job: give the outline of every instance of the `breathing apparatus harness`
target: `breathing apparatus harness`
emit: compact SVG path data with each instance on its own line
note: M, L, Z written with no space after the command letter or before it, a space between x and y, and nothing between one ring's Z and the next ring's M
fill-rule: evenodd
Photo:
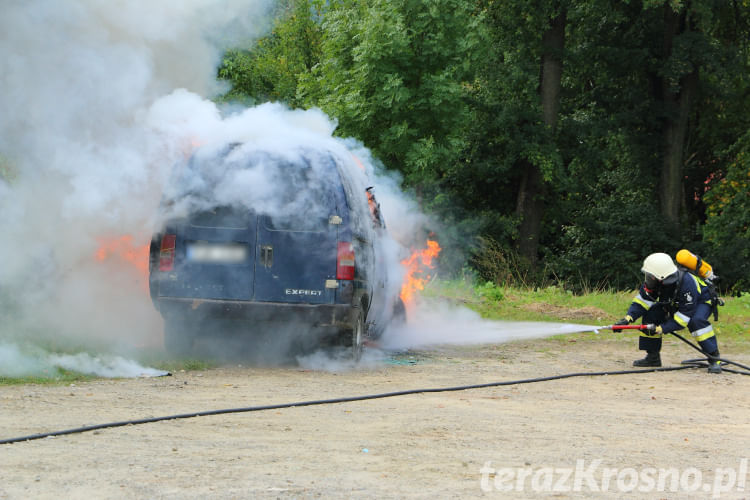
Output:
M679 281L681 285L683 276L687 272L704 281L710 296L709 302L715 322L719 317L718 310L718 306L724 306L724 302L719 295L717 291L714 282L720 278L714 273L711 265L699 256L685 249L681 249L676 255L676 260L678 264L678 271L682 272Z

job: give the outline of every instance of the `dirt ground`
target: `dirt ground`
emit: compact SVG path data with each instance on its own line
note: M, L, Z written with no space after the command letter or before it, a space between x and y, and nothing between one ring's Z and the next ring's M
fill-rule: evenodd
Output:
M746 474L750 447L750 377L732 374L710 375L701 370L574 378L530 384L406 396L347 403L199 417L114 428L0 446L0 499L57 498L541 498L750 498L750 474ZM465 347L443 347L432 350L383 355L354 370L333 372L304 369L297 366L266 368L232 365L156 378L101 380L61 386L0 386L0 439L103 423L210 410L532 378L566 373L631 369L631 361L639 356L635 343L602 339L545 340ZM695 353L673 338L665 342L662 359L671 367ZM726 357L750 365L750 355L725 353ZM676 475L658 478L670 468L678 468Z

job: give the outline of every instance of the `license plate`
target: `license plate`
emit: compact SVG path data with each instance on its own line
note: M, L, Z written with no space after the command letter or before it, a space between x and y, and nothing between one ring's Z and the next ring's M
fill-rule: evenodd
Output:
M224 244L200 242L196 242L187 245L187 257L189 261L204 263L225 263L234 264L246 262L247 257L247 245L241 244Z

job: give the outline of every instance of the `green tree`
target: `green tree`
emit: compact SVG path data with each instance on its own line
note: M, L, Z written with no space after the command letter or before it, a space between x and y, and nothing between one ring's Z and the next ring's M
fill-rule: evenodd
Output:
M643 256L653 251L673 252L684 245L717 261L730 281L742 283L742 269L729 268L722 249L741 255L731 238L746 229L735 222L748 220L747 206L732 198L723 206L720 202L742 175L750 120L749 48L750 4L746 1L718 2L711 0L541 0L532 5L520 0L479 0L469 4L455 0L330 0L287 0L281 4L274 32L254 47L229 52L219 73L234 84L229 97L251 101L281 100L295 107L320 107L339 122L338 134L360 138L386 166L403 172L406 185L416 189L425 207L441 215L456 231L452 237L458 242L467 235L482 235L497 256L514 246L531 262L540 257L550 273L540 278L628 287L635 285ZM730 191L742 201L742 192Z
M520 253L533 268L539 254L539 245L543 238L546 207L555 195L555 183L561 172L562 163L557 144L558 124L563 74L568 2L555 0L538 2L533 5L518 0L488 0L481 3L487 14L492 49L482 64L480 89L475 98L482 119L478 121L484 126L475 130L471 161L492 172L488 177L495 191L490 209L513 215L516 228L510 233L489 235L508 245L512 239ZM514 201L509 210L507 200Z
M705 170L706 163L691 165L696 159L716 154L717 150L728 145L715 144L711 146L694 141L704 127L716 127L716 118L701 112L703 104L716 98L715 80L717 76L725 77L741 68L747 69L747 50L743 47L749 34L747 22L748 3L741 6L736 2L718 2L711 0L676 1L670 0L645 0L643 16L655 17L653 23L655 30L651 36L655 42L661 38L661 46L653 44L660 49L651 51L652 63L647 67L654 84L653 89L656 113L661 121L662 133L660 189L661 213L673 227L682 229L686 223L696 220L696 213L690 213L690 182L686 183L686 173L690 173L693 180L701 183L711 172ZM731 125L736 139L737 127L743 121Z
M722 167L726 149L748 128L747 55L747 5L729 15L723 2L691 2L690 7L677 2L614 2L595 0L579 4L569 11L569 26L576 27L568 33L559 143L571 181L567 194L553 198L555 219L546 220L563 226L562 236L548 240L548 255L557 275L571 281L601 282L602 278L619 287L633 283L627 268L637 269L643 256L654 251L673 252L683 246L701 251L700 224L705 220L703 196L707 183ZM676 9L683 17L682 30L675 34L672 16ZM679 211L679 225L675 225L675 206ZM697 81L691 81L697 67Z
M747 132L729 151L729 161L726 168L726 174L715 180L706 195L707 212L708 218L704 231L712 264L724 283L731 285L732 290L736 292L750 290L750 132Z
M325 0L284 0L278 4L273 30L269 35L260 39L252 47L232 49L226 52L218 72L218 77L227 80L231 83L231 90L222 98L229 101L238 100L253 103L272 101L284 102L293 107L299 107L302 103L297 100L298 79L310 72L320 59L320 54L322 33L321 20L325 6Z
M339 121L338 134L360 138L387 165L404 173L409 184L419 186L441 178L467 147L465 130L473 117L466 98L483 45L482 19L470 4L457 0L374 0L367 2L338 0L331 2L324 23L321 62L302 78L298 92L308 106L318 106Z
M563 54L567 7L556 1L552 6L553 10L541 36L541 51L539 91L542 111L542 122L549 133L550 137L554 138L557 126L563 65ZM521 221L519 229L518 242L519 253L535 267L537 261L541 225L544 214L546 194L548 190L543 175L541 166L532 162L525 163L518 192L516 212Z

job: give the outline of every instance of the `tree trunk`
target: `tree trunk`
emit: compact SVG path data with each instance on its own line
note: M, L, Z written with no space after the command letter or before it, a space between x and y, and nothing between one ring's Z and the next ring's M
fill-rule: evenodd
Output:
M517 199L517 213L520 217L520 221L518 241L518 251L532 266L536 266L539 241L539 235L544 208L543 197L545 193L543 177L540 168L525 161L521 164L524 169L521 179Z
M546 188L542 173L538 166L524 161L521 165L524 170L522 175L517 198L516 211L521 220L519 230L518 247L519 253L535 267L537 262L540 230L544 212L544 199ZM542 39L543 48L541 61L540 90L543 123L553 132L556 128L559 106L563 60L564 36L567 12L563 9L557 16L551 19L549 27L544 33Z
M661 214L673 227L678 227L684 197L683 178L685 147L688 135L689 118L693 102L698 89L698 71L695 67L691 72L682 77L679 82L680 86L676 92L671 89L666 78L662 80L662 95L666 116L663 133L663 160L660 183ZM681 12L674 12L670 5L665 5L665 27L664 48L665 62L671 56L674 37L688 30L685 9Z
M540 92L541 96L544 123L554 132L556 128L559 108L563 61L564 38L566 21L566 11L562 10L556 17L550 20L550 27L543 35L542 42L543 50L541 64Z

